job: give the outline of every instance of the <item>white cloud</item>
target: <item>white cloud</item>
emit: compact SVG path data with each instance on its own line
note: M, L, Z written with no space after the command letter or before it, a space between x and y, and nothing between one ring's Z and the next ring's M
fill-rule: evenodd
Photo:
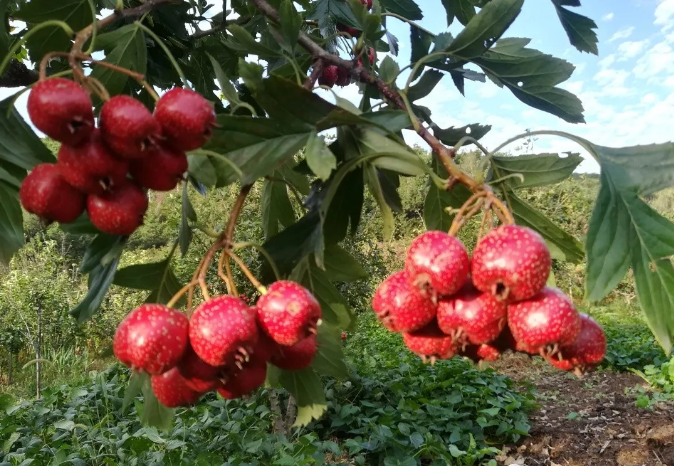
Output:
M674 27L674 0L661 0L655 11L655 19L654 24L663 26L662 30L666 31Z
M567 82L563 84L563 87L570 92L575 94L579 94L583 89L584 85L584 81L575 81L571 82Z
M628 71L622 70L609 69L605 69L598 72L593 78L597 82L602 86L613 86L620 87L624 85L625 81L630 74Z
M649 43L648 39L641 41L628 41L621 43L618 47L618 54L619 56L618 61L626 61L630 59L635 57L644 51Z
M614 14L615 13L611 12L606 14L602 17L602 21L610 21L614 18Z
M654 93L649 93L645 95L641 98L641 103L646 105L654 103L659 99L658 95Z
M598 65L602 68L607 68L611 66L616 60L616 55L614 54L610 54L598 62Z
M674 51L671 46L664 42L660 42L649 48L638 60L633 70L634 74L637 78L652 80L656 76L662 73L669 75L674 74Z
M630 37L635 28L632 26L619 30L612 35L608 42L613 42L617 40L624 39Z

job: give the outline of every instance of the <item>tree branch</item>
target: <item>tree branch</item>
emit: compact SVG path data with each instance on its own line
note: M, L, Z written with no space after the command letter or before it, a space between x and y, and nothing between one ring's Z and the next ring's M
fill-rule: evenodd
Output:
M302 86L307 89L312 90L316 82L319 78L324 68L324 64L323 60L319 59L314 62L312 71Z
M330 64L344 68L355 78L361 81L373 84L385 98L399 108L408 112L411 118L416 118L408 108L404 100L398 92L367 69L353 61L346 60L325 50L305 33L300 31L298 39L298 43L313 56L314 60L321 60L326 64ZM454 153L453 149L447 147L439 140L417 119L415 126L417 132L431 148L451 176L474 192L484 188L484 186L462 171L453 160ZM250 0L252 4L268 18L278 24L280 20L279 13L265 0Z

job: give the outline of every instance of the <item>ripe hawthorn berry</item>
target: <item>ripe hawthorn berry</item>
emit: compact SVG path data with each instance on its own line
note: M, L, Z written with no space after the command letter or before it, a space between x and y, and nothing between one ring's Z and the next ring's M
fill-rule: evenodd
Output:
M456 353L456 347L452 337L442 332L434 319L426 326L416 331L403 333L403 342L409 350L423 358L431 358L431 363L436 359L451 359Z
M201 359L194 351L189 343L184 354L177 367L187 386L198 392L204 393L208 391L214 390L221 385L220 379L226 368L225 366L212 366Z
M294 345L316 331L316 327L321 315L321 307L317 300L307 289L295 282L289 281L276 281L269 286L266 293L259 298L256 304L257 318L261 328L278 344L288 346Z
M217 391L224 399L234 399L239 398L252 392L264 384L267 372L267 363L257 361L247 365L240 371L228 377L224 384Z
M239 299L233 296L226 295L216 297L200 305L195 311L191 318L189 333L192 346L196 354L206 363L215 366L229 366L248 358L258 339L258 334L254 308L249 307Z
M165 406L171 408L194 405L203 393L194 390L189 387L177 368L174 368L160 375L155 375L151 377L151 385L156 398L161 403Z
M343 67L338 67L338 76L337 80L335 84L341 87L343 87L347 86L351 83L351 79L349 73L347 69Z
M146 193L140 188L128 180L101 195L89 195L87 199L87 210L90 220L95 227L101 231L108 234L126 236L130 235L143 223L143 219L148 207L148 199Z
M188 151L202 147L211 138L213 129L217 124L214 106L198 93L188 89L174 88L164 94L157 103L154 112L154 117L161 127L163 135L166 139L169 146L175 150Z
M154 375L161 374L175 367L182 358L188 345L188 334L189 320L185 315L178 311L159 304L144 304L130 313L119 325L116 331L113 342L113 351L119 361L137 371L141 371Z
M128 95L119 95L113 97L103 104L100 114L99 124L104 141L118 156L127 159L137 159L147 156L156 146L157 141L161 138L161 130L159 124L147 108L139 101Z
M358 29L339 23L336 24L336 29L341 32L344 32L350 35L350 36L354 38L358 38L362 33L362 31Z
M441 231L428 231L416 237L412 242L408 250L405 265L405 270L410 286L419 290L422 295L436 300L438 296L447 296L455 293L464 285L470 270L470 262L467 251L460 240Z
M379 319L386 328L395 332L410 332L422 328L436 317L436 307L431 300L423 296L417 289L410 287L407 276L403 270L393 274L383 281L378 287L373 298L372 307Z
M271 357L270 362L277 367L286 370L299 370L304 369L310 366L317 351L316 335L311 335L292 346L278 346L278 352Z
M133 178L143 187L157 191L172 191L183 179L184 174L188 168L188 162L186 154L181 151L177 151L164 145L162 145L151 151L147 156L137 160L132 160L129 165L130 172Z
M250 357L250 361L268 362L274 354L278 352L278 344L275 342L258 326L258 341L253 348Z
M59 168L54 164L40 164L33 169L22 182L20 189L20 197L21 203L25 210L48 222L55 221L61 223L69 223L74 221L83 213L85 204L85 195L69 185L61 175Z
M508 305L508 324L511 331L518 344L518 349L534 354L543 351L547 355L555 354L558 347L571 345L578 335L581 327L581 320L578 312L569 297L557 288L545 287L535 296L528 300Z
M333 87L339 79L339 68L334 65L330 65L325 67L319 77L318 81L320 85L324 85L329 87Z
M606 338L602 328L596 321L586 314L581 313L580 316L581 325L580 330L576 338L572 344L560 347L558 353L546 358L553 366L566 371L575 371L579 376L587 371L592 369L600 364L604 358L606 353Z
M57 165L63 178L72 186L85 193L100 195L117 185L124 183L128 169L128 162L115 157L103 142L98 129L94 131L89 140L78 146L73 146L62 144L58 153Z
M475 286L481 291L491 293L499 299L512 302L524 300L533 297L544 287L549 275L551 264L551 256L546 244L542 237L534 231L528 228L515 225L505 225L492 230L480 240L473 251L472 262L472 279Z
M67 145L75 146L86 141L94 128L94 118L91 99L85 90L78 84L70 80L56 77L40 81L34 85L28 97L27 108L30 119L37 128L48 136Z

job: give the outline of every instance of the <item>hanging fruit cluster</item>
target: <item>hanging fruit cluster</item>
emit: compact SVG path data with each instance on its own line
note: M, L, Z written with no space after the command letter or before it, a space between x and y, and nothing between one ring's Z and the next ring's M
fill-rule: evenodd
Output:
M158 400L167 407L193 405L205 392L216 391L226 399L239 398L256 390L265 382L268 363L285 370L300 370L310 366L317 351L316 335L321 315L320 305L311 293L299 284L289 281L278 281L270 285L254 306L249 306L243 299L230 295L219 296L209 299L199 306L189 318L180 311L158 304L144 304L129 314L120 324L115 334L113 346L115 357L134 370L151 375L152 388Z
M471 258L461 241L454 236L440 231L429 231L414 238L407 253L404 270L394 273L378 286L372 302L373 309L386 329L403 334L403 340L408 349L425 359L449 359L456 355L466 356L476 361L494 361L506 350L520 351L530 354L539 354L555 367L581 375L601 362L606 352L606 339L600 326L590 317L577 311L570 298L558 289L546 286L551 266L551 256L543 238L531 229L506 223L487 233L477 244Z
M171 191L182 179L189 166L185 152L199 148L209 139L216 120L213 106L200 95L190 90L179 88L171 89L158 100L153 114L139 101L125 94L110 98L102 106L98 120L98 128L95 127L92 101L85 89L75 82L62 78L50 78L39 81L33 88L28 99L28 113L34 125L48 136L62 143L58 153L56 164L42 164L35 167L22 183L20 196L23 207L47 222L71 223L86 210L93 225L101 231L113 235L130 235L141 225L148 206L146 190Z

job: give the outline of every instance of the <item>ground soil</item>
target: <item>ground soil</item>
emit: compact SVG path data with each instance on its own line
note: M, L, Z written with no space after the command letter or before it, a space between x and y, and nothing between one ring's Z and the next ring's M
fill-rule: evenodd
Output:
M506 445L497 459L501 465L543 466L674 466L674 404L660 403L648 409L635 406L635 387L648 388L644 381L634 374L599 371L586 375L581 381L571 375L553 369L536 358L532 361L523 355L506 355L503 359L494 364L493 368L518 381L533 384L537 389L536 399L541 408L530 416L531 436L515 445Z

